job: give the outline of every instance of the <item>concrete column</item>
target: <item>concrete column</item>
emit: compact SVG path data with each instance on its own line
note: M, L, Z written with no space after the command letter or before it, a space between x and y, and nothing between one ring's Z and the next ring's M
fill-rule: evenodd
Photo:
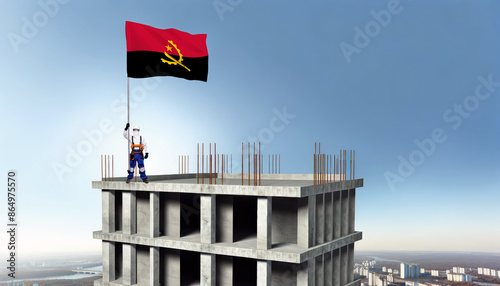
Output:
M102 190L102 232L105 233L116 232L115 219L115 212L116 214L115 205L115 190Z
M200 212L201 220L200 227L201 243L206 243L211 244L216 242L216 223L215 219L216 207L215 195L201 195L200 200L200 208L201 214Z
M333 193L333 239L337 239L341 237L341 193L342 192L338 191Z
M123 191L122 196L123 207L122 208L123 220L122 218L123 228L123 233L128 235L137 233L137 212L136 191Z
M324 286L324 280L325 282L324 274L323 255L320 255L315 258L316 262L315 263L315 285L318 286Z
M165 199L162 201L164 210L162 210L164 234L165 235L174 237L179 238L181 233L181 212L180 193L163 193L162 196Z
M216 227L217 231L216 234L216 238L218 242L225 242L234 243L234 213L233 196L217 196L216 207L217 210L216 215Z
M333 269L332 252L326 252L323 257L324 277L324 285L327 286L333 286Z
M271 261L258 260L257 263L257 286L271 286L271 285L272 278Z
M341 285L345 285L348 283L348 279L349 273L348 275L349 270L348 263L348 248L349 247L345 246L340 249L341 254L340 265L341 263L340 272L340 281Z
M272 247L272 197L258 197L257 200L257 249L271 249Z
M149 226L150 224L149 233L150 231L149 236L153 238L159 236L159 193L157 192L151 192L149 201L150 203L150 207L149 211L150 219Z
M115 255L116 255L115 248L115 243L113 242L106 241L102 241L102 256L103 278L103 282L111 282L115 280L116 280L115 274L116 270Z
M353 282L354 280L354 271L353 273L354 267L354 243L352 243L348 245L348 283Z
M333 240L333 197L332 193L326 193L324 197L325 218L325 224L324 228L325 236L325 242L328 242Z
M131 285L137 283L137 252L136 245L132 244L123 244L123 277L122 281L124 285Z
M316 199L316 195L300 198L298 201L297 229L297 244L302 247L307 248L314 246L315 240L315 217Z
M159 280L160 276L160 267L159 254L160 252L158 247L150 247L150 257L149 255L150 261L150 277L149 282L150 280L150 286L159 286L160 282Z
M350 189L349 192L349 234L354 233L355 229L355 196L356 190L354 189Z
M218 286L233 286L233 257L227 256L217 256L216 259L217 264L216 267L216 281Z
M180 255L180 251L173 249L161 248L160 254L162 257L163 264L161 266L160 272L162 275L163 280L161 281L162 285L175 286L181 286L181 278Z
M341 284L341 260L340 249L336 249L332 251L332 265L333 269L332 274L333 282L333 286L340 286Z
M216 285L216 269L215 256L216 255L212 254L201 253L200 256L200 286L212 286Z
M316 285L315 282L315 258L313 258L301 264L301 266L297 271L297 286L305 286Z
M345 190L341 191L341 236L343 237L348 235L349 233L349 205L348 190Z
M316 210L315 214L316 236L315 241L316 245L323 244L324 242L324 228L325 224L324 215L324 194L318 194L320 195L316 195Z

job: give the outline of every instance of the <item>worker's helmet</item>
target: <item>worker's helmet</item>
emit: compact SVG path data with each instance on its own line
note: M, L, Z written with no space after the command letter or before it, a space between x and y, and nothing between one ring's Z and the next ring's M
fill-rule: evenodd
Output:
M135 125L132 130L136 130L140 131L140 127L137 125Z

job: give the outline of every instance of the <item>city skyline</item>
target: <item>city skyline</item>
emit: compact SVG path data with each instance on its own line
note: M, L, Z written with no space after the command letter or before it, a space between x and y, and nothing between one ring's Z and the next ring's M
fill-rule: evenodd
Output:
M6 1L0 4L0 48L4 54L0 82L5 133L14 143L3 140L4 155L3 170L16 169L19 174L19 255L77 252L99 252L101 246L90 234L101 227L101 200L99 192L91 189L91 181L100 180L100 154L115 154L115 176L126 176L126 142L121 135L126 122L126 66L125 21L132 21L160 28L174 28L194 34L206 33L209 58L208 82L204 83L166 77L143 80L130 79L131 124L139 124L149 144L150 156L146 161L146 174L177 173L177 155L196 155L196 143L216 142L218 151L238 157L242 142L261 141L265 154L281 154L281 173L313 173L314 142L321 142L324 153L337 154L340 149L356 149L356 178L364 178L364 186L356 196L356 230L363 230L363 240L356 244L356 250L465 251L500 252L500 229L491 226L500 219L499 202L500 117L499 20L496 16L500 3L496 1L443 1L437 2L393 1L317 3L270 3L262 1L199 1L164 3L123 1L118 7L112 3L45 0L31 3ZM5 203L0 209L6 214Z

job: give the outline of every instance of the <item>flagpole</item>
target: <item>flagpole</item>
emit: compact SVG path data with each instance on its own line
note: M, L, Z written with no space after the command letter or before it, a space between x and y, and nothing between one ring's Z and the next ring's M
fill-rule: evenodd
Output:
M129 102L129 77L127 77L127 122L129 125L130 121ZM127 161L126 159L127 165L127 171L129 168L129 159L128 161L129 153L129 149L128 143L129 145L130 131L130 125L129 128L127 130L127 151L126 155Z

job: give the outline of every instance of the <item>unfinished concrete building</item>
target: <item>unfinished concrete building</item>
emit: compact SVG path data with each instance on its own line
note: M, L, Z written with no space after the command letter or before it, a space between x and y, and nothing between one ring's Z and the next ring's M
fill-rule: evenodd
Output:
M196 174L162 175L149 177L150 183L124 183L125 178L118 178L113 181L93 181L92 188L102 190L102 230L93 232L94 239L102 240L103 278L95 281L95 285L238 285L359 285L359 280L353 281L354 243L362 238L362 233L355 230L355 202L356 188L363 187L363 179L342 179L338 174L317 183L316 174L259 174L259 185L242 182L241 174L224 174L223 185L220 174L213 174L218 184L209 184L208 174L203 175L204 184Z

